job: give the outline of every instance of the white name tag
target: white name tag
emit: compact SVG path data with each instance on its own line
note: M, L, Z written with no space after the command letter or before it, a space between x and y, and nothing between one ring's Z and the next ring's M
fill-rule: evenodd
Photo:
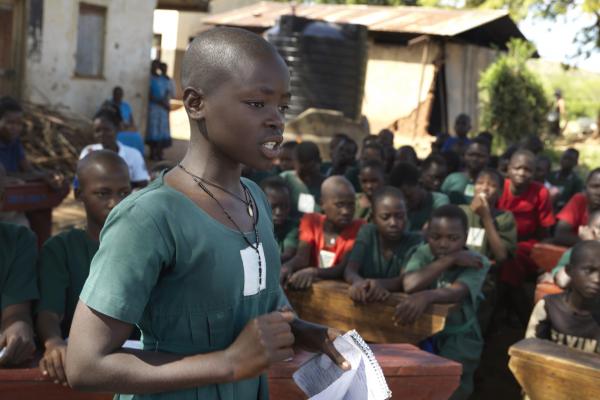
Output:
M319 254L319 267L322 268L328 268L332 267L335 259L335 253L330 251L325 250L321 250Z
M240 251L241 258L244 270L244 287L243 296L249 296L254 295L267 288L266 287L267 266L262 243L260 243L258 248L261 262L261 266L259 268L259 260L258 255L255 249L251 247L248 247Z
M305 193L301 193L298 199L298 203L297 207L300 212L307 213L313 213L315 209L315 204L316 204L314 196Z
M465 187L464 194L465 196L472 197L474 196L474 185L470 183Z
M482 247L485 236L485 230L481 228L475 228L473 227L469 229L467 241L467 246L480 247Z

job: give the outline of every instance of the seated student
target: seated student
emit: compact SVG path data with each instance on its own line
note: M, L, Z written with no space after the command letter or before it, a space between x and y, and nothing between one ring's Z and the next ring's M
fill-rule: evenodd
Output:
M471 120L469 116L465 114L459 114L456 118L454 128L456 136L449 136L444 142L441 148L441 152L454 151L460 155L464 154L467 147L471 141L467 136L470 131L472 127Z
M470 204L473 198L474 190L474 183L479 172L488 165L490 154L490 147L486 140L479 138L475 138L467 145L464 156L465 171L452 173L446 177L441 187L441 192L447 194L452 204Z
M119 143L116 139L117 127L114 121L114 116L105 112L97 115L94 119L94 137L99 143L89 145L83 148L80 154L80 159L82 159L90 153L94 151L105 149L115 152L127 163L132 187L136 188L146 186L150 178L143 158L139 152L134 148Z
M350 181L357 192L361 191L358 175L359 170L356 156L358 149L357 143L351 138L345 135L339 140L339 141L336 147L333 149L332 156L331 168L326 172L325 176L343 175Z
M313 142L305 141L297 145L294 151L294 171L284 171L280 175L286 182L291 191L292 209L292 217L298 217L305 213L319 212L319 204L321 197L321 187L324 177L320 171L321 159L318 146Z
M307 289L315 279L338 279L342 277L346 259L353 246L358 231L365 221L353 219L355 206L355 192L350 182L344 176L335 176L327 178L323 183L322 188L321 208L325 214L308 213L304 215L300 221L298 250L295 257L282 266L282 275L284 279L288 276L287 282L289 286L295 289Z
M485 256L466 249L468 222L465 214L457 205L445 205L433 211L427 229L427 243L418 248L408 262L402 283L404 291L411 295L397 305L395 319L397 323L410 325L433 303L460 303L460 310L449 314L444 330L432 338L436 352L440 356L462 363L463 371L459 388L452 395L451 399L467 399L473 390L473 375L477 367L484 343L477 318L477 312L483 283L490 266L489 260Z
M266 195L272 211L272 218L274 227L275 237L279 246L281 258L281 262L284 263L291 259L296 253L298 246L298 222L290 218L291 203L290 196L290 190L286 183L282 178L276 176L265 179L261 182L260 186Z
M547 155L541 154L536 157L534 175L533 180L549 188L552 187L548 180L552 167L552 161Z
M396 152L394 162L395 164L402 163L408 163L418 167L419 163L419 160L416 152L412 146L408 145L404 145L399 148Z
M512 155L508 168L508 177L505 181L503 191L498 203L498 209L512 212L517 224L517 246L515 257L504 262L500 268L500 281L504 286L520 321L525 324L530 313L529 306L530 302L523 289L522 284L527 277L537 273L537 267L530 257L531 250L535 244L549 236L549 228L553 226L555 222L548 190L540 183L533 181L533 177L535 166L535 155L527 150L518 150Z
M421 163L421 173L420 182L426 190L431 191L440 192L442 184L448 175L448 168L446 160L444 157L438 154L431 154Z
M579 241L578 231L580 227L588 225L588 216L593 212L600 209L600 168L596 168L589 173L585 185L585 191L581 193L576 193L556 216L558 221L555 231L554 240L555 244L570 247Z
M144 156L145 150L144 141L141 135L138 131L133 117L133 113L130 104L123 100L124 94L122 87L116 86L113 90L111 98L105 101L101 108L110 107L118 112L120 119L120 128L117 137L118 141L123 144L136 149Z
M296 147L298 143L294 141L289 141L282 144L279 154L278 159L277 165L280 173L286 171L290 171L294 170L294 152Z
M584 188L583 182L575 170L578 164L579 152L573 148L569 148L564 151L560 159L560 169L552 172L548 175L548 182L558 189L558 195L554 204L556 210L561 210L574 195L581 192Z
M390 292L402 290L402 273L408 261L416 248L423 240L421 234L406 231L407 217L407 212L402 193L399 189L387 186L376 191L373 197L373 222L362 226L359 231L344 272L344 279L352 285L349 290L349 296L355 301L363 303L367 302L384 301L388 296Z
M419 183L420 177L419 171L417 167L408 163L398 163L392 170L390 174L389 181L390 185L399 188L403 193L408 211L408 229L412 231L421 231L423 227L430 217L433 210L445 204L449 204L449 200L446 195L441 193L428 191Z
M394 135L392 131L388 129L382 129L377 136L377 140L379 144L383 147L385 156L384 161L385 171L387 175L393 166L394 162L395 155L394 142Z
M595 241L582 241L575 245L569 262L566 267L566 272L571 279L568 289L563 293L546 296L537 303L531 315L525 336L527 338L537 338L549 340L561 345L591 353L600 353L600 242Z
M325 161L321 162L320 171L325 176L329 176L329 173L332 167L336 151L341 143L345 141L350 139L349 136L344 133L335 133L330 139L328 149L329 161Z
M359 179L363 192L356 194L356 200L355 213L354 217L370 221L372 213L371 212L371 203L373 194L380 188L384 186L385 180L384 166L381 162L373 160L369 160L361 163L359 175Z
M77 168L78 187L75 191L75 198L83 202L86 213L86 230L74 228L63 232L49 239L41 249L39 264L39 278L40 300L37 306L36 326L38 335L45 348L45 353L39 364L41 371L56 383L67 384L64 369L67 345L65 339L69 333L71 323L81 290L89 274L91 261L98 249L100 232L111 210L125 197L130 194L131 190L127 163L113 151L100 150L91 153L79 161Z
M38 299L37 276L35 266L37 254L37 241L34 233L26 227L8 223L0 222L0 350L3 354L0 358L0 367L20 364L33 357L35 346L31 317L31 301ZM4 186L6 177L3 169L0 169L0 209L2 208L4 197Z
M360 163L363 163L367 161L377 161L384 165L385 159L385 153L383 148L378 142L374 141L369 141L363 145L359 158Z
M475 181L474 196L470 205L464 205L460 206L467 216L469 227L467 242L469 249L485 256L495 262L486 276L482 291L484 298L477 313L482 332L486 332L490 322L497 303L498 287L498 266L512 255L516 251L517 235L517 229L515 219L511 212L498 210L495 205L502 194L504 179L500 173L493 169L486 168L480 172Z

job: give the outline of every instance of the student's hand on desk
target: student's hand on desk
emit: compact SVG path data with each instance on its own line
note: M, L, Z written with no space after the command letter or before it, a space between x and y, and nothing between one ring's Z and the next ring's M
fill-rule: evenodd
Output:
M478 269L484 267L481 258L475 253L468 250L463 250L458 252L453 255L454 259L454 264L463 267L477 268Z
M430 304L429 295L425 292L419 292L412 294L400 301L396 308L395 314L393 318L395 325L401 324L402 325L409 325L414 323L424 312Z
M293 357L294 353L293 349L294 339L290 324L296 317L294 313L290 311L280 312L278 311L263 315L249 322L231 346L225 350L225 356L232 372L232 380L237 381L255 377L261 374L273 364Z
M280 284L284 287L292 274L292 272L291 268L285 265L282 265L280 272Z
M390 294L389 291L382 287L380 285L376 280L372 279L368 279L366 287L366 302L381 302L386 301Z
M348 288L349 296L354 302L361 303L365 303L367 298L367 280L361 280L354 283Z
M48 376L54 383L66 386L68 385L65 371L65 366L67 343L63 340L59 338L46 341L44 354L39 363L39 367L44 376Z
M0 366L13 365L18 365L32 358L35 350L35 346L32 328L30 325L23 321L18 320L9 325L0 336L0 349L4 349L4 353L0 360Z
M309 267L296 272L289 278L288 282L288 286L293 289L300 290L305 290L311 287L314 280L317 277L318 269L313 267Z

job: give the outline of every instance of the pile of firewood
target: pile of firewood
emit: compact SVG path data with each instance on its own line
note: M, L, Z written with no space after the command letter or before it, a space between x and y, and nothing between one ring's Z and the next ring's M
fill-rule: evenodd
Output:
M69 179L73 178L80 151L87 145L93 142L92 121L79 115L57 111L42 105L23 103L24 113L24 127L21 139L28 159L34 166L48 170L59 172Z

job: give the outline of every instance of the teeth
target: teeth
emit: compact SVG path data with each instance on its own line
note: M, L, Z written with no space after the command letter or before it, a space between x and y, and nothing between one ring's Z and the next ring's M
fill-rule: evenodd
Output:
M273 150L277 144L276 142L267 142L263 144L263 146L270 150Z

